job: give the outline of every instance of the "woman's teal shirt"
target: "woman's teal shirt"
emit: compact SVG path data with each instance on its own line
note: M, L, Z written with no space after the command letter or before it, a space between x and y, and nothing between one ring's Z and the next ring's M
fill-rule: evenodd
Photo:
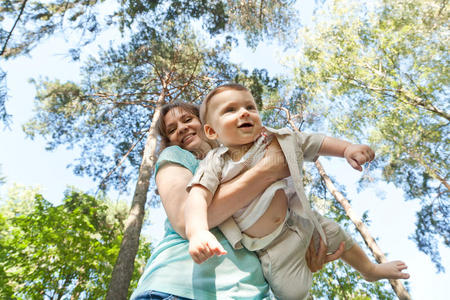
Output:
M192 299L269 299L268 293L269 288L264 278L259 260L255 254L245 249L234 250L220 231L216 228L211 231L229 254L220 257L215 256L200 265L194 263L188 252L189 243L174 231L170 223L166 219L165 224L165 234L161 242L154 248L150 259L131 298L132 299L145 291L154 290ZM194 174L199 162L193 154L176 146L172 146L165 149L160 155L155 168L155 176L160 167L167 163L173 163L178 164L188 169Z

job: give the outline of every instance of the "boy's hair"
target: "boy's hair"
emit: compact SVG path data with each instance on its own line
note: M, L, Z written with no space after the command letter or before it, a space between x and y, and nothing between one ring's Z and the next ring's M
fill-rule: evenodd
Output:
M166 124L164 119L167 113L173 109L176 108L180 109L186 112L191 114L197 118L199 118L199 110L198 106L191 103L179 102L175 102L173 103L169 103L162 106L160 111L160 115L157 121L156 125L157 133L161 137L162 141L162 149L168 146L170 142L166 132Z
M250 92L250 90L244 86L240 84L236 83L228 83L219 86L210 91L204 99L200 107L200 120L203 125L207 122L208 104L210 102L211 98L218 94L227 90L231 90L244 91Z

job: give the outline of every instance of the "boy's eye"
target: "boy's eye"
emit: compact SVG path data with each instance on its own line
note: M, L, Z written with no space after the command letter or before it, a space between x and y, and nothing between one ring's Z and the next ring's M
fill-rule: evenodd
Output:
M247 108L247 110L254 110L257 108L253 105L248 105Z
M234 111L234 107L228 107L225 109L225 113L229 112L233 112Z

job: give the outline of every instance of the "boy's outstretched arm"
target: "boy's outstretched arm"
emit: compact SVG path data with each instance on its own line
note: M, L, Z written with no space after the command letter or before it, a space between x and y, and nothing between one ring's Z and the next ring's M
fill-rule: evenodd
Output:
M186 234L189 241L189 252L194 261L199 264L205 261L213 255L222 255L227 253L222 246L217 240L213 234L209 232L207 218L207 208L212 199L212 193L201 185L196 185L192 187L186 200L185 212L186 230Z
M362 166L364 163L372 161L374 159L375 155L374 151L369 146L360 144L353 144L347 141L327 136L323 141L320 149L319 150L319 155L326 156L332 156L345 157L347 161L353 168L357 170L362 171Z

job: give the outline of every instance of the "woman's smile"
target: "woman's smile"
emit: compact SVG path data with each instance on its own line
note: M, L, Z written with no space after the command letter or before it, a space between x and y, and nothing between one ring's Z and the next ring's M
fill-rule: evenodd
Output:
M187 145L195 139L196 133L194 132L195 133L190 133L186 135L182 138L181 142L183 145Z

